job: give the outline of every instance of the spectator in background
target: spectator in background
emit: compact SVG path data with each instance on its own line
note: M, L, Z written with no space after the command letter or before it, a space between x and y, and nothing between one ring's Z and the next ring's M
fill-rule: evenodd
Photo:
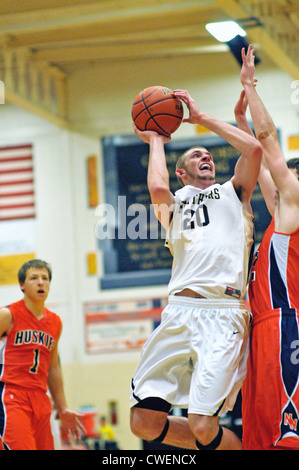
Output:
M105 416L101 416L100 419L100 425L98 429L100 441L104 442L104 446L105 450L116 450L117 448L116 440L116 435L114 429L111 425L107 423L106 418Z

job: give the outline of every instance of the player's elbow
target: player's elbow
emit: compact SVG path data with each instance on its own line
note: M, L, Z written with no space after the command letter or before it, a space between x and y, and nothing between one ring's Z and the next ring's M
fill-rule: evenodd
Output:
M255 140L252 147L251 151L251 155L253 158L262 160L263 152L262 144L256 139Z
M170 191L168 184L162 184L152 183L148 185L148 187L152 202L155 203L164 202L167 197L168 199Z

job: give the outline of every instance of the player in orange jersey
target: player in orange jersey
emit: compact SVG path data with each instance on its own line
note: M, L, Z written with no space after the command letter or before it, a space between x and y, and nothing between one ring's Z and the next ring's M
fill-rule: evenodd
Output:
M24 294L24 298L0 310L0 436L5 450L54 450L50 421L51 411L50 399L46 393L49 389L63 426L76 439L80 439L80 428L84 430L80 420L80 415L67 408L58 356L58 342L61 332L62 324L59 316L47 309L45 304L49 291L52 274L50 266L46 262L39 260L31 260L24 264L20 269L18 274L20 287Z
M248 103L256 135L262 145L264 158L259 178L259 182L266 204L273 218L255 255L252 266L249 288L249 296L253 319L247 377L242 390L243 400L243 445L245 450L299 449L299 291L298 287L299 265L299 159L291 159L287 163L280 147L276 128L269 114L256 91L254 75L255 71L253 49L249 46L247 54L242 50L243 62L241 81L244 88L235 109L236 120L239 127L251 133L245 114Z

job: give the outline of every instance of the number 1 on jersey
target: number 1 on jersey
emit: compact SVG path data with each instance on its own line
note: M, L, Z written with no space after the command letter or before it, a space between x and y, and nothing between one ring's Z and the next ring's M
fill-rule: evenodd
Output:
M39 364L39 357L40 351L39 349L35 349L34 352L34 358L33 365L30 369L30 372L33 373L37 373Z

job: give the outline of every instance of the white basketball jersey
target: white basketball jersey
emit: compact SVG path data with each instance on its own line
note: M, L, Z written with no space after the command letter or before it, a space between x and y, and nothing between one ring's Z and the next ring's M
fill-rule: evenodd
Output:
M253 216L244 210L243 206L236 193L231 180L222 185L215 184L203 190L189 185L182 188L175 193L176 203L171 224L167 232L166 244L169 248L173 256L172 276L168 288L169 294L173 294L185 288L189 288L207 298L233 298L244 299L247 281L250 252L253 242Z

